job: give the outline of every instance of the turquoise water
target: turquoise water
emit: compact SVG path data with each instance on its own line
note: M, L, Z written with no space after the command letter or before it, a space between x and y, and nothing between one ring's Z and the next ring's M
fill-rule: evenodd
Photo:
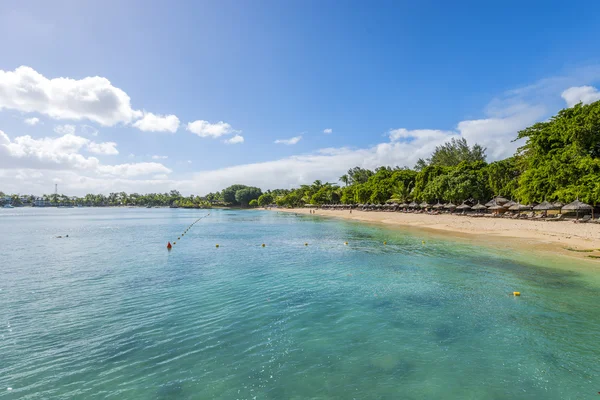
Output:
M3 234L0 256L0 399L33 399L109 398L122 399L575 399L595 398L600 390L600 287L597 269L570 268L568 260L550 261L433 237L424 233L389 230L356 223L264 211L213 211L178 241L177 236L207 211L158 209L0 209L0 230ZM178 242L170 253L165 247L168 240ZM516 289L523 293L518 299L508 294Z

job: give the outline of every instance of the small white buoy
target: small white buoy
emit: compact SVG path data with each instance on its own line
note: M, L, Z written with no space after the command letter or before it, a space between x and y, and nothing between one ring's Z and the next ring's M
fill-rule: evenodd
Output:
M8 391L12 391L12 388L10 387L7 388Z

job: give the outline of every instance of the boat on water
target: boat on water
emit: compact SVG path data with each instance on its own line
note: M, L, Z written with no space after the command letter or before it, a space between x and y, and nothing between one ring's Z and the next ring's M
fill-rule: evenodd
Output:
M5 208L16 208L10 204L6 204L2 207Z

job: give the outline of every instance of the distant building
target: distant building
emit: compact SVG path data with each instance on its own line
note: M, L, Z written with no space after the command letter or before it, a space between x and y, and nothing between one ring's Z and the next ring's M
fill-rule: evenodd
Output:
M40 197L38 197L34 200L33 205L33 206L38 207L46 207L51 206L51 204L50 200L46 200Z

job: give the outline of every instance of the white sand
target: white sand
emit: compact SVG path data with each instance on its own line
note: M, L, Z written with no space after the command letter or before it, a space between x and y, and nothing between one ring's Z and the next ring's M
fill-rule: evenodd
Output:
M460 236L473 235L478 238L500 237L518 239L517 244L521 246L525 245L535 250L552 251L591 260L588 255L600 256L600 224L586 223L574 223L570 221L554 221L516 220L499 218L471 217L445 214L439 215L417 214L394 212L367 212L355 210L351 213L347 210L314 210L316 215L341 218L374 223L379 223L442 231ZM272 209L276 211L289 212L300 214L310 214L309 209ZM582 253L566 250L566 248L595 251Z

